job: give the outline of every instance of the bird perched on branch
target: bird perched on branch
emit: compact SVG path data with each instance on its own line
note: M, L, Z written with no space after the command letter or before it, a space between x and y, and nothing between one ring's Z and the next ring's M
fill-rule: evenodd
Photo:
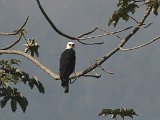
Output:
M59 73L61 81L61 86L65 89L64 92L64 93L68 93L69 91L69 76L74 72L75 68L75 64L76 58L74 48L75 50L75 44L72 42L68 42L65 50L61 55L60 60L60 64Z

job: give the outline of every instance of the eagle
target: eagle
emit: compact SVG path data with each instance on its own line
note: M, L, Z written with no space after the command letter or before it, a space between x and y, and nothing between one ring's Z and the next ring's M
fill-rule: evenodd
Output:
M59 73L61 81L61 86L65 89L64 92L64 93L68 93L69 91L69 76L74 72L75 68L76 57L75 52L75 46L74 42L68 42L66 48L62 53L60 59L59 69Z

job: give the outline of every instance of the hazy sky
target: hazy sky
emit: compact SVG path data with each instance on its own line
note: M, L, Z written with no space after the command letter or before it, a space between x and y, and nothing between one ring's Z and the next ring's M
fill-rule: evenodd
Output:
M139 115L139 117L135 117L134 120L142 119L143 120L156 120L160 119L160 97L159 93L160 89L159 84L160 86L160 64L159 43L158 41L144 48L128 52L118 52L102 65L104 68L115 73L114 75L109 75L98 69L96 70L103 75L100 79L82 77L77 79L76 83L70 86L70 91L67 95L63 93L63 89L60 84L60 81L56 81L54 80L40 69L27 60L21 57L18 58L22 60L22 66L26 72L28 72L32 75L36 75L44 85L46 91L44 95L38 93L36 88L32 90L27 86L19 85L19 90L28 98L29 104L25 114L18 106L17 113L12 113L9 103L4 109L0 109L0 120L77 120L99 120L110 119L109 117L105 118L98 117L98 113L104 108L120 108L124 107L129 108L134 108ZM27 38L35 38L40 45L40 57L37 59L56 73L58 73L59 61L60 54L65 48L66 44L69 40L57 34L49 25L42 15L37 5L35 0L0 0L0 31L6 32L10 32L22 25L27 16L30 16L29 20L26 26L28 31ZM112 14L116 7L116 0L41 0L42 5L50 17L61 31L71 35L77 36L90 30L96 27L99 27L105 30L112 31L116 31L135 24L131 22L129 23L122 22L115 28L107 26L108 17ZM85 46L77 42L76 43L76 57L77 55L76 72L86 68L89 64L88 59L98 59L117 45L120 41L115 37L108 36L106 37L89 40L86 42L106 42L102 45L92 46ZM130 41L125 47L132 47L143 43L150 40L155 36L159 36L160 20L159 22L160 17L152 15L150 19L153 24L149 28L140 30ZM11 39L12 41L16 37L1 37L1 46L9 44ZM136 16L137 20L144 15L143 11L139 10ZM18 45L13 48L23 50L22 44L24 43L24 39ZM1 55L0 59L13 57L17 58L17 56ZM124 33L119 35L123 38L128 33Z

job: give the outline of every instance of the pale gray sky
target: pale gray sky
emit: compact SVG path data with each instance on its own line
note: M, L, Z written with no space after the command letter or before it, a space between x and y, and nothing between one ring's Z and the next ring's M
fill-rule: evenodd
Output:
M98 117L98 113L104 108L119 108L126 107L135 109L139 115L139 117L135 117L134 120L142 119L143 120L156 120L160 119L160 98L159 93L160 89L159 84L160 86L160 67L159 42L155 42L149 46L138 50L127 52L119 52L102 65L103 67L115 73L115 75L109 75L98 70L103 75L100 79L80 77L75 84L71 85L69 94L65 95L59 81L55 81L49 76L26 59L19 57L22 61L23 67L25 70L33 75L37 75L39 79L44 85L46 91L44 95L39 94L36 88L32 90L26 86L20 85L19 88L28 99L29 105L27 108L26 113L23 113L19 107L16 113L12 113L9 104L4 109L0 109L0 120L54 120L95 120L110 119L109 117L105 118ZM27 38L34 37L40 45L40 57L38 58L43 64L47 66L55 72L58 73L59 58L61 53L64 49L68 40L59 35L53 31L40 12L35 0L0 0L0 30L5 32L14 30L22 24L27 16L30 16L27 26L28 31ZM131 25L131 22L129 23L122 22L115 28L107 26L107 19L113 12L116 7L116 0L41 0L42 5L50 17L52 19L59 29L68 34L75 36L88 31L96 27L99 27L106 30L115 31ZM114 37L102 37L104 38L93 39L89 41L104 41L105 43L100 46L85 46L76 42L76 52L77 58L76 71L82 70L89 65L88 61L89 57L95 59L103 56L107 52L108 52L120 42ZM158 17L152 15L149 19L153 22L152 26L145 30L143 29L138 33L133 38L125 47L131 47L142 43L146 40L150 40L155 36L159 35L160 22ZM1 37L1 45L6 44L4 41L10 41L13 37L6 37L8 38ZM136 16L137 18L141 18L144 13L139 10ZM11 55L3 56L1 54L0 59L7 58L11 58ZM21 45L23 41L19 45L12 49L22 49ZM119 34L123 37L127 34ZM16 58L18 56L12 56Z

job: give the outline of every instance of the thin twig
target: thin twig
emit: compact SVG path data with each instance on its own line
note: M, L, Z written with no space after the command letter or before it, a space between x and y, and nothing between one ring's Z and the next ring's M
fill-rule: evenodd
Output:
M77 37L77 38L81 38L82 37L90 34L96 31L98 29L97 28L93 29L93 30L83 34Z
M90 43L86 43L79 40L77 41L84 45L99 45L104 43L105 42L100 42Z
M93 30L83 34L77 37L78 38L78 42L79 42L84 45L92 45L103 44L104 42L91 43L86 43L79 40L81 38L84 36L91 34L97 30L97 28L93 29Z
M0 50L0 54L14 54L22 56L28 59L36 65L47 73L52 77L56 79L59 79L59 75L56 74L52 72L52 71L42 64L37 60L30 55L21 51L17 50Z
M101 77L100 73L99 75L83 75L83 77L89 77L100 78Z
M136 19L129 15L129 17L137 23L139 22L136 20Z
M17 35L23 28L26 24L29 18L29 16L28 16L23 25L16 31L10 33L0 32L0 35L6 36L13 35Z
M91 43L85 43L80 40L84 40L91 39L95 38L102 37L110 35L114 35L121 32L131 29L133 26L131 26L114 32L108 32L99 28L96 27L96 28L91 31L87 33L85 33L81 35L78 37L76 38L78 38L78 42L82 43L80 44L89 45L102 44L105 42ZM96 30L98 29L100 31L104 32L104 34L96 35L95 36L83 37L84 36L92 33ZM119 38L121 37L117 36L115 37Z
M22 36L22 33L17 40L15 42L8 46L2 49L0 49L1 50L6 50L11 48L15 45L21 40Z
M153 22L150 23L143 28L145 28L149 27L152 23L153 25Z
M159 39L160 39L160 36L157 37L148 42L138 46L131 48L126 48L128 49L120 47L120 50L124 51L128 51L140 48L144 47L150 44Z
M106 33L111 34L109 35L114 35L119 39L121 39L121 37L117 35L115 35L117 34L112 32L110 33L102 29L98 28L97 27L98 30L103 32ZM119 33L124 31L127 30L128 30L128 28L130 29L132 27L129 27L126 29L121 30L123 31L119 31Z
M100 35L92 36L86 38L82 38L82 36L88 35L94 32L97 28L96 28L90 32L85 33L81 35L78 37L74 37L64 33L58 29L55 25L51 20L44 10L39 0L36 0L39 7L43 15L46 19L50 25L58 34L71 40L76 40L82 44L87 45L104 44L102 43L104 42L93 43L89 44L91 43L85 43L80 40L86 40L94 38L101 37L113 34L120 32L120 31L115 32L108 34L104 34Z
M96 72L94 68L93 71L94 72L96 76L102 76ZM91 65L93 65L91 61L92 60L88 60Z
M97 66L103 71L106 73L110 74L114 74L114 73L104 69L101 65Z
M129 26L131 27L128 27L124 29L113 32L107 32L103 34L99 35L91 36L85 38L81 38L78 40L85 40L95 38L101 37L105 36L112 35L125 31L132 28L134 26ZM102 29L96 28L100 30ZM104 32L104 31L103 30L103 32Z

